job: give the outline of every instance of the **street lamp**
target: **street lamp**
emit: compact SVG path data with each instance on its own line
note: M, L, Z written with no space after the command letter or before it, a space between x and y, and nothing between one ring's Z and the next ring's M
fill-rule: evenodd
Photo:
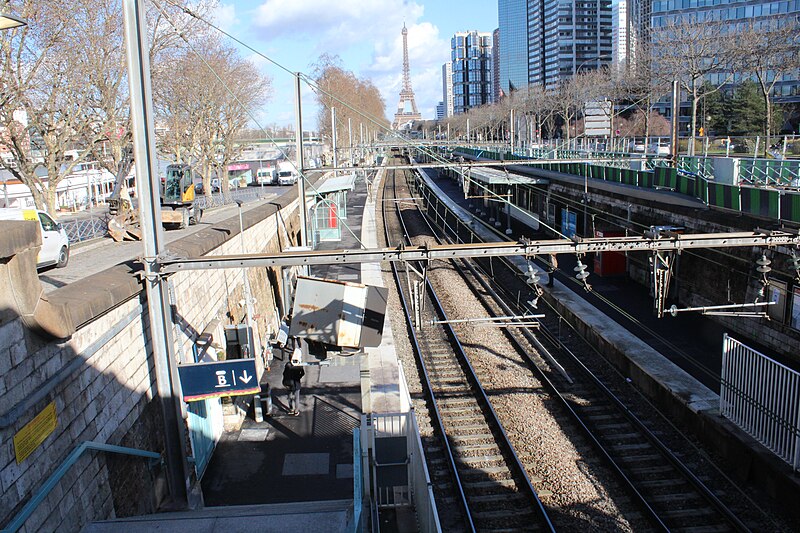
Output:
M0 30L5 30L20 27L26 26L27 22L23 19L11 14L7 13L0 13Z

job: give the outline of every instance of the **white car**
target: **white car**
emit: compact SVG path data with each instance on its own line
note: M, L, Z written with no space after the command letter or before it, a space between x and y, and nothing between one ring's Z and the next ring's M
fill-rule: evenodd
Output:
M60 268L64 267L68 264L70 247L68 237L61 224L53 220L46 212L33 209L7 208L0 208L0 220L27 220L38 221L42 239L42 243L37 260L37 268L41 268L54 265Z

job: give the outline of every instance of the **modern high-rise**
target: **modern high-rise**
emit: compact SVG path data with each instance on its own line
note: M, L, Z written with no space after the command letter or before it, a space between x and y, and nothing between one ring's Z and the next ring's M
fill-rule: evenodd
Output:
M499 59L498 78L495 82L502 94L509 94L512 90L526 87L528 83L528 8L529 0L498 0L499 48L497 55Z
M629 53L629 25L630 19L628 15L628 0L620 0L612 6L612 65L619 70L623 70L627 67L630 56Z
M450 117L454 115L454 100L453 89L452 66L452 62L448 62L442 65L443 96L443 98L445 117Z
M612 58L612 21L611 0L529 0L527 8L528 38L528 70L529 82L551 88L579 71L599 68L610 63Z
M783 0L779 1L767 0L760 1L746 0L737 0L693 1L676 2L672 0L652 0L651 23L651 43L653 58L671 52L660 49L658 35L672 24L686 23L691 24L708 24L713 22L717 25L720 35L724 35L727 30L739 24L759 21L780 23L800 19L800 0ZM778 101L787 102L800 101L800 80L796 74L786 76L775 86L774 95Z
M436 116L436 121L441 120L446 117L445 116L445 105L443 101L440 101L436 106L435 110Z
M491 102L492 96L492 34L488 32L469 31L455 33L451 40L451 54L454 109L454 114L464 113L471 108L480 106Z
M501 89L499 72L500 58L500 47L499 42L500 30L498 28L493 31L492 36L492 102L499 102L504 93Z

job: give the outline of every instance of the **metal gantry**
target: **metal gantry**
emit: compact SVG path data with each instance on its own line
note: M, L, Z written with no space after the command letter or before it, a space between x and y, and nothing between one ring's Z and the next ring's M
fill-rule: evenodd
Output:
M426 246L402 246L391 248L343 250L327 250L211 256L195 258L179 258L160 256L143 259L153 274L161 276L183 271L231 268L276 267L333 264L353 264L386 261L425 261L466 258L551 255L556 254L584 254L610 251L623 252L677 252L690 249L747 247L770 247L785 246L793 248L800 246L800 232L785 230L778 231L758 229L752 232L697 234L652 234L645 236L633 236L604 238L568 239L489 243L469 243Z

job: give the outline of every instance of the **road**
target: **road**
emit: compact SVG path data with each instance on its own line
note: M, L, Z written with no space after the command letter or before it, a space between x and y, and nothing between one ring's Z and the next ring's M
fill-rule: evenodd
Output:
M61 269L51 268L40 271L39 277L46 292L52 291L121 263L137 258L143 254L143 247L141 242L135 241L116 243L111 238L107 237L98 241L94 241L72 249L70 259L67 267ZM181 230L165 230L166 243L170 243L237 214L238 208L236 203L205 211L201 223ZM274 193L261 200L243 204L242 208L244 212L265 204L288 191L291 187L274 187Z

